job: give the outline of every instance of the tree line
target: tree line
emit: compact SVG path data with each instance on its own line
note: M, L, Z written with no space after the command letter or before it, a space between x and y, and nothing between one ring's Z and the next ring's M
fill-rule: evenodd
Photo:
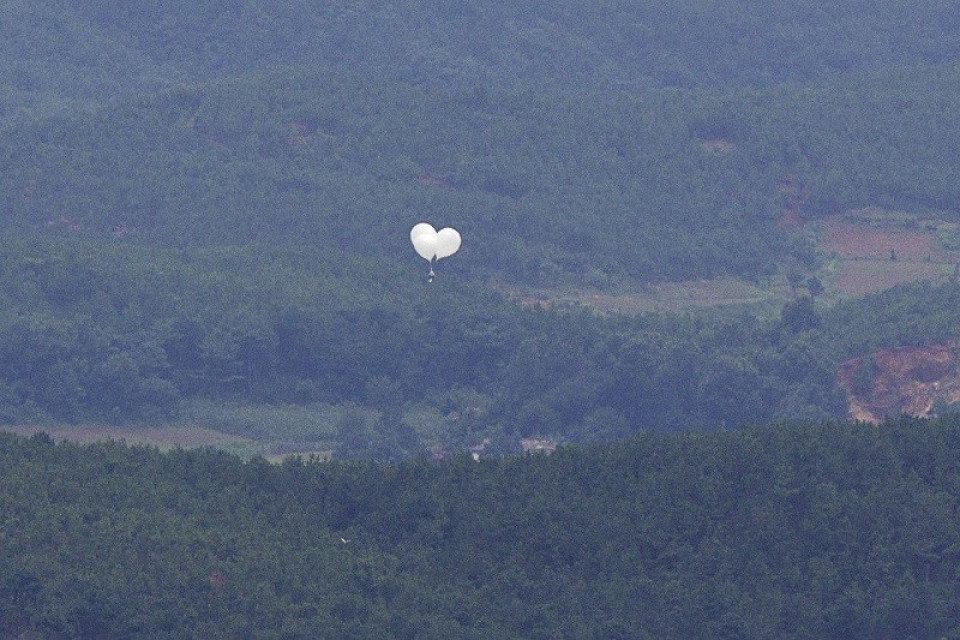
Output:
M960 422L952 416L932 421L901 418L878 426L828 422L797 422L711 433L649 434L614 444L562 448L553 454L474 461L465 455L440 463L414 459L395 466L290 460L278 466L208 450L161 452L114 442L94 445L55 444L46 436L0 436L0 629L9 634L37 634L52 638L296 637L389 638L593 638L838 637L923 638L956 634L960 628L960 594L955 587L960 536L954 512L958 498Z
M354 256L266 247L172 250L128 244L10 236L0 250L0 414L5 422L79 422L160 424L189 418L262 439L274 432L294 441L332 444L345 456L405 457L429 448L464 449L490 440L492 448L511 452L524 437L543 436L571 442L615 439L646 431L721 428L793 418L829 419L845 416L846 399L835 381L839 361L883 348L946 341L957 335L958 284L910 285L824 310L806 295L788 303L777 317L764 318L744 311L724 318L696 315L601 316L585 308L529 309L470 283L452 266L428 286L415 259L403 269ZM258 421L242 417L243 408L274 407ZM215 405L238 407L233 418ZM304 411L323 416L311 423Z

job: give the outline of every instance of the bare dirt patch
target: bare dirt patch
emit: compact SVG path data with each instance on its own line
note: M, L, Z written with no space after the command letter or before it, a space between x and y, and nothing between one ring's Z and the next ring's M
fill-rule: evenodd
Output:
M831 286L838 296L858 296L887 289L901 283L921 281L939 281L956 276L960 253L943 247L936 231L954 227L951 223L917 220L871 208L819 222L819 247L833 256ZM930 416L938 402L950 404L960 401L960 342L946 345L889 349L841 363L838 374L839 385L847 392L850 418L877 423L888 416L905 414L922 417Z
M949 405L960 400L960 342L951 344L923 347L906 347L881 351L842 363L839 370L839 384L847 392L850 418L876 423L888 416L906 414L921 417L929 417L938 399ZM857 383L858 371L862 372L862 381Z

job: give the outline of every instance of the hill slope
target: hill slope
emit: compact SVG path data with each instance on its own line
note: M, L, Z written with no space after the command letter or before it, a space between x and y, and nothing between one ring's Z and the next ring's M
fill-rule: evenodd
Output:
M599 638L833 637L928 638L960 631L960 598L955 583L960 535L954 511L959 496L960 424L955 417L930 423L906 420L883 425L799 424L706 435L650 436L609 447L561 450L554 454L477 463L465 457L441 464L410 462L399 466L242 462L223 453L178 451L167 454L119 445L53 445L46 437L0 439L0 600L1 631L56 637L158 638L335 634L338 638L525 638L558 637Z
M435 91L396 85L373 88L357 77L285 70L123 102L95 113L51 118L4 132L0 198L8 228L69 230L91 234L126 233L130 239L170 245L241 243L255 240L329 247L378 256L397 263L411 258L406 232L419 219L458 226L467 238L459 261L470 274L529 284L587 283L595 286L731 274L756 279L787 261L810 264L811 252L801 239L790 240L774 223L799 192L799 214L816 217L870 204L956 219L960 195L951 171L951 150L960 145L960 131L949 114L960 108L957 69L932 68L877 75L835 81L818 88L769 90L761 93L651 92L640 95Z
M159 79L203 81L283 64L358 72L372 79L439 86L623 88L760 86L783 82L807 82L834 73L908 64L936 64L956 59L960 46L953 9L948 3L889 0L865 8L861 2L826 8L812 0L776 5L755 0L721 3L705 0L657 5L631 0L599 7L577 0L519 5L499 0L466 3L404 0L387 4L372 2L330 2L321 6L302 0L281 3L202 0L195 2L144 2L132 5L114 0L43 0L37 3L8 2L4 24L11 76L0 75L2 84L23 82L25 71L32 79L22 89L52 94L61 100L79 97L64 82L74 77L91 90L90 73L113 79L116 92L132 85L146 87Z
M944 5L887 0L874 12L852 5L828 9L807 1L774 7L757 1L668 3L653 10L645 3L624 2L598 9L578 1L518 6L498 1L475 3L272 3L214 0L137 4L48 0L7 8L0 77L0 122L4 122L1 203L14 225L133 232L154 243L301 241L396 255L409 225L422 218L463 227L477 252L471 272L536 285L570 283L597 285L730 274L755 278L774 271L785 254L803 262L809 253L771 226L788 199L781 185L792 184L805 196L803 215L819 215L867 205L955 211L960 200L950 167L960 137L950 114L957 112L956 38Z
M0 199L5 259L0 407L6 420L168 421L187 414L265 433L279 409L260 405L255 417L237 415L263 402L296 416L283 427L316 445L349 441L355 456L389 434L388 457L429 445L457 447L530 435L612 438L643 429L710 428L778 417L835 417L843 402L834 380L839 360L865 354L871 330L885 336L871 351L957 332L950 311L923 318L911 307L898 319L865 301L868 317L831 321L808 297L788 302L781 317L600 319L582 313L524 313L481 291L486 285L632 289L666 281L727 275L758 283L784 273L809 283L819 258L808 238L778 226L785 211L799 221L871 205L898 212L903 220L958 220L960 192L953 167L960 142L960 72L954 62L956 41L944 17L942 3L883 2L880 10L703 2L668 4L655 10L631 1L600 9L577 2L538 4L331 3L312 11L302 3L217 2L144 4L57 2L11 6L0 79L11 101L0 135ZM420 288L424 266L408 245L408 228L423 219L460 228L466 242L429 293ZM893 306L951 299L953 287L897 292ZM317 427L311 411L338 419ZM485 416L457 422L443 416Z

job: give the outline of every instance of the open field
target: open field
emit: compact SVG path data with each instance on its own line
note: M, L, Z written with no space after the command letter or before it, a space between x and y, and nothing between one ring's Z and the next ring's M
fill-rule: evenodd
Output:
M825 258L826 283L830 294L836 297L858 296L883 290L901 283L925 280L935 281L951 276L960 257L960 253L943 249L936 233L936 222L921 226L916 222L873 210L863 210L817 223L815 229L818 245Z
M0 431L29 436L42 432L47 433L56 441L66 441L84 444L112 440L122 441L128 444L156 447L163 451L179 448L193 448L210 447L227 451L244 457L263 456L270 462L278 463L290 457L298 457L304 460L314 459L328 462L334 453L329 450L300 450L284 446L280 443L264 442L200 427L171 426L138 428L97 425L73 425L51 426L25 425L0 425Z
M954 233L953 224L932 220L919 221L914 217L869 208L814 222L798 221L791 228L792 232L809 234L815 241L823 265L818 272L809 274L817 277L825 287L822 299L830 302L880 291L907 282L943 280L955 275L960 258L960 251L944 247L939 235L945 228ZM781 274L756 283L730 278L652 284L629 291L618 292L581 289L508 289L506 293L525 306L551 307L573 304L585 305L603 313L639 314L651 312L686 312L695 310L751 307L759 310L776 311L793 296L785 276Z
M947 276L943 265L934 263L902 262L895 264L874 260L845 260L839 262L832 280L833 288L839 297L859 296L888 289L898 284L925 280L936 281Z
M759 306L782 303L788 299L789 289L785 278L772 278L766 283L756 284L732 278L651 284L640 290L628 292L612 292L577 289L561 290L537 289L511 289L506 292L525 306L540 306L544 308L566 305L585 305L605 314L637 315L654 312L678 312L723 307Z
M56 441L66 441L84 444L112 440L122 441L129 445L153 446L163 451L179 448L193 448L210 447L227 451L244 457L263 456L270 462L279 463L290 457L297 457L305 461L312 459L323 461L331 460L334 453L330 450L299 450L286 447L280 443L262 442L249 438L224 433L207 428L174 426L134 428L91 425L39 426L35 425L0 425L0 431L29 436L42 432L47 433Z
M142 445L155 446L162 450L180 447L184 448L213 447L235 450L242 450L258 447L257 443L253 440L202 428L175 427L171 426L143 428L117 427L97 425L53 426L21 425L2 425L0 430L26 436L41 432L49 434L54 440L87 443L105 440L120 440L132 445Z

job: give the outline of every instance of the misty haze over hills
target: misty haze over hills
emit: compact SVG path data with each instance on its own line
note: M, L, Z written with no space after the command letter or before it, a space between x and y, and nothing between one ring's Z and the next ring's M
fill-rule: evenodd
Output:
M0 636L28 638L479 638L955 637L960 629L958 483L960 332L960 15L954 2L652 2L217 1L13 0L0 7L0 421L22 435L0 434ZM460 230L462 249L431 268L413 251L408 232L420 221ZM148 445L56 443L45 431L67 441L121 437ZM906 408L930 420L890 415Z
M523 437L614 438L644 430L703 428L782 418L844 416L844 390L836 384L839 362L877 349L951 339L953 290L903 289L903 312L853 327L853 313L824 304L843 295L836 264L807 222L862 210L891 211L888 224L926 232L945 266L958 239L960 193L953 160L960 145L960 85L950 7L941 3L824 8L816 4L724 3L577 5L290 3L51 3L8 5L0 79L6 126L0 135L0 226L6 234L7 420L213 420L242 435L271 436L240 415L252 407L291 406L285 440L395 457L430 446L462 448L492 438L510 449ZM530 314L488 292L539 287L641 293L656 283L721 277L754 287L762 304L735 317L605 319L568 313ZM420 219L457 227L465 239L462 252L442 264L440 280L426 292L406 231ZM869 316L889 297L852 302ZM472 425L443 423L444 415L473 415Z
M38 228L58 222L103 234L126 228L157 244L305 241L319 247L370 250L363 236L386 238L382 255L391 261L404 248L401 228L412 219L442 215L477 239L471 272L531 284L646 282L731 274L753 278L770 274L788 260L809 262L809 248L773 226L789 198L782 185L794 185L809 218L872 205L917 211L957 209L957 186L948 167L960 137L953 124L956 41L948 5L888 2L875 10L854 5L825 9L817 3L693 3L680 6L625 3L594 9L559 2L542 5L382 3L202 3L138 5L58 2L10 6L4 26L0 113L7 126L2 186L8 226Z
M644 2L619 2L593 8L574 1L511 5L499 2L282 2L150 2L140 3L63 1L34 3L10 2L4 10L4 83L16 92L49 94L67 102L79 97L100 102L111 94L153 89L162 84L205 81L282 65L306 65L417 85L543 89L549 87L628 89L755 86L784 82L808 82L838 73L906 65L951 63L959 52L955 10L946 2L847 3L829 7L807 0L792 3L714 2L652 5Z

